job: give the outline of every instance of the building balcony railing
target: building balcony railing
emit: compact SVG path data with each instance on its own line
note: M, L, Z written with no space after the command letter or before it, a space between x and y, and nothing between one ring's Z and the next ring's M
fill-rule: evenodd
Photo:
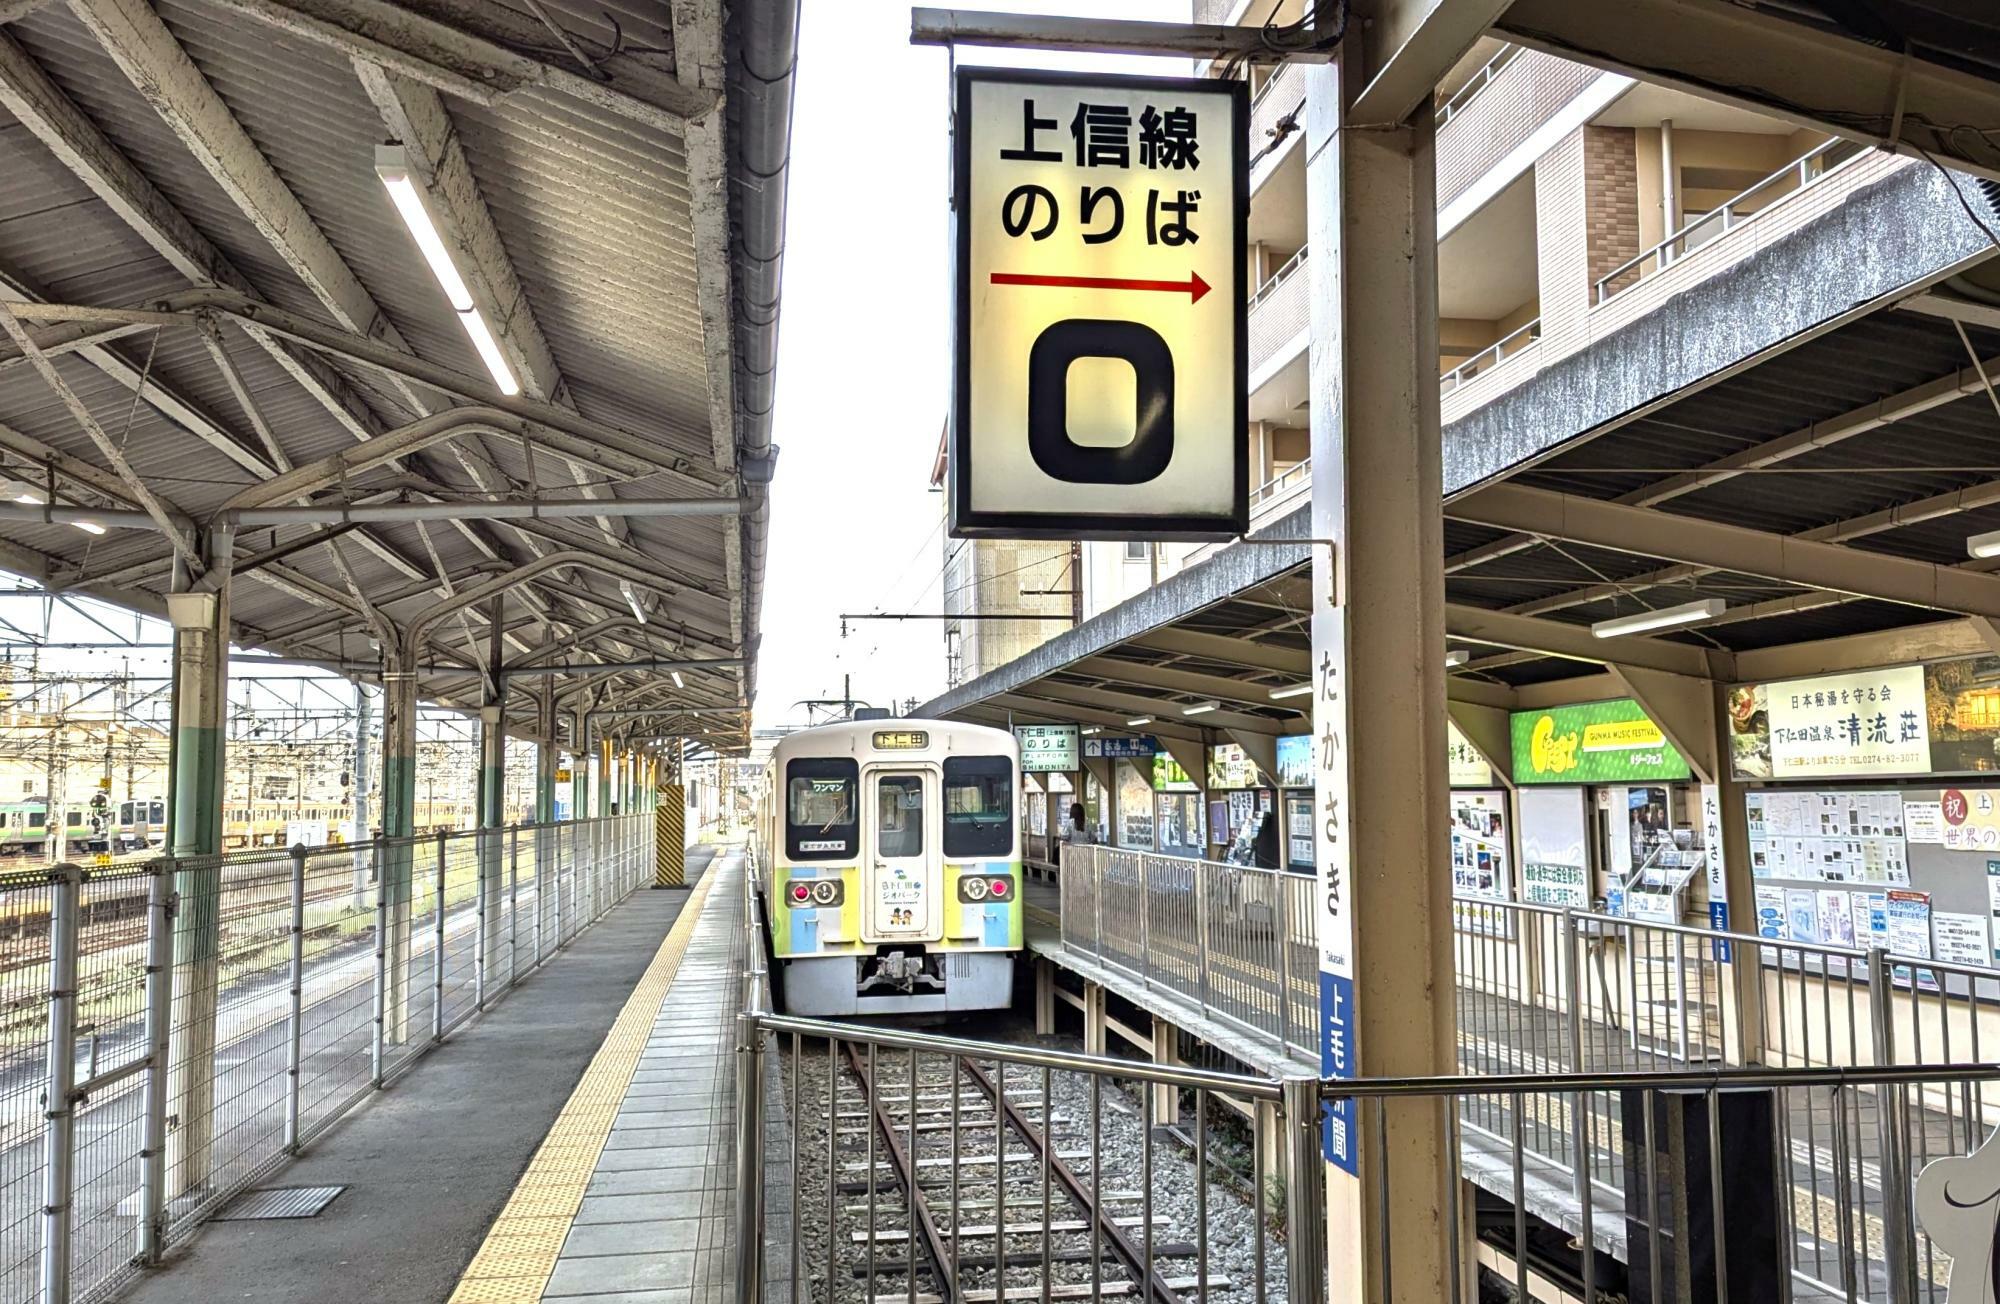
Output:
M1835 173L1852 160L1869 152L1864 146L1838 138L1831 138L1715 208L1691 217L1659 243L1631 258L1594 283L1592 302L1600 305L1702 246L1743 225Z
M1303 128L1295 116L1305 102L1305 80L1296 65L1285 64L1279 66L1251 100L1248 142L1254 159L1261 162L1269 153L1274 152L1285 136L1302 132ZM1280 128L1280 122L1289 117L1293 124L1288 128ZM1253 187L1262 179L1253 175Z
M1541 319L1537 317L1466 360L1441 376L1441 392L1449 392L1540 338Z
M1460 88L1436 108L1436 122L1439 127L1446 125L1492 83L1495 77L1524 51L1522 46L1506 44Z
M1308 256L1308 247L1302 247L1253 293L1248 304L1249 370L1256 372L1308 327L1310 321L1309 276L1303 275Z

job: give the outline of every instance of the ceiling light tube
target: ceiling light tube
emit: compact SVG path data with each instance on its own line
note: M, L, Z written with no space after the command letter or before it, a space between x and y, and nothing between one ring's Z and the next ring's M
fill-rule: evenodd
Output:
M681 672L676 669L670 671L671 677L674 684L677 689L685 688L685 684Z
M1447 668L1462 666L1470 660L1470 653L1463 649L1448 650L1445 656L1445 664Z
M1269 698L1274 701L1287 699L1304 695L1312 692L1312 685L1308 683L1302 683L1269 690Z
M1213 712L1219 708L1220 703L1212 700L1198 703L1182 708L1181 713L1185 716L1194 716Z
M1153 722L1155 717L1149 716L1143 716L1125 721L1126 727L1139 727Z
M450 252L429 212L410 166L406 149L400 145L381 145L376 148L376 170L392 201L493 380L504 395L512 396L521 393L520 385L452 259Z
M629 607L639 624L643 626L647 621L644 611L632 586L629 581L620 581L619 586L620 591L627 601Z
M1973 558L1982 559L2000 557L2000 530L1970 536L1966 542L1968 554Z
M106 534L106 528L99 524L85 520L78 520L70 523L76 528L88 534L99 536Z
M1593 623L1590 628L1596 638L1609 638L1693 624L1716 618L1727 610L1727 603L1720 599L1708 599Z

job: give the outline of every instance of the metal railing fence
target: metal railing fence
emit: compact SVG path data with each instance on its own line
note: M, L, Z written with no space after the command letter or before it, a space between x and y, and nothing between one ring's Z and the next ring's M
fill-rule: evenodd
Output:
M1731 1064L1802 1074L1774 1117L1794 1193L1792 1275L1835 1298L1910 1300L1921 1296L1887 1294L1886 1244L1907 1202L1894 1196L1931 1159L1969 1149L2000 1121L2000 1096L1980 1081L1931 1071L1991 1060L2000 1041L2000 973L1893 953L1625 918L1559 907L1466 897L1454 899L1458 1087L1453 1122L1466 1156L1519 1171L1539 1198L1567 1210L1579 1235L1591 1209L1620 1209L1634 1185L1621 1115L1627 1083L1534 1094L1504 1086L1507 1078L1651 1074L1699 1084ZM1317 965L1311 877L1095 846L1064 850L1060 923L1065 948L1215 1021L1266 1038L1273 1048L1308 1055ZM1856 1074L1909 1070L1888 1111ZM1843 1295L1844 1273L1854 1277L1858 1293ZM1859 1230L1836 1235L1842 1217ZM1884 1186L1883 1163L1898 1170Z
M651 877L654 817L644 813L591 822L478 830L314 848L265 849L88 870L70 865L0 875L0 1224L0 1304L61 1304L102 1297L241 1190L256 1182L550 956L563 943Z
M1313 880L1308 876L1091 844L1064 846L1061 870L1061 934L1066 946L1131 977L1146 989L1164 992L1196 1007L1203 1016L1273 1040L1277 1046L1317 1062L1317 951L1312 904Z

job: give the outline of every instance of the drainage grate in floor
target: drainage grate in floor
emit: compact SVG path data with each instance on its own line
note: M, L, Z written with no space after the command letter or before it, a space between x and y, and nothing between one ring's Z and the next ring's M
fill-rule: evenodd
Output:
M254 1189L243 1194L214 1216L216 1221L309 1218L318 1215L346 1189L343 1185L303 1187Z

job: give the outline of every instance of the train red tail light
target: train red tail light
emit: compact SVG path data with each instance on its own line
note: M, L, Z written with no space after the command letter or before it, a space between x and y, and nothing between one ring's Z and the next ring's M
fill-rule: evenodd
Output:
M794 882L791 887L791 895L794 902L801 903L807 902L811 896L811 886L804 882Z
M1012 889L1009 880L1002 878L996 878L990 882L990 895L996 899L1004 899Z

